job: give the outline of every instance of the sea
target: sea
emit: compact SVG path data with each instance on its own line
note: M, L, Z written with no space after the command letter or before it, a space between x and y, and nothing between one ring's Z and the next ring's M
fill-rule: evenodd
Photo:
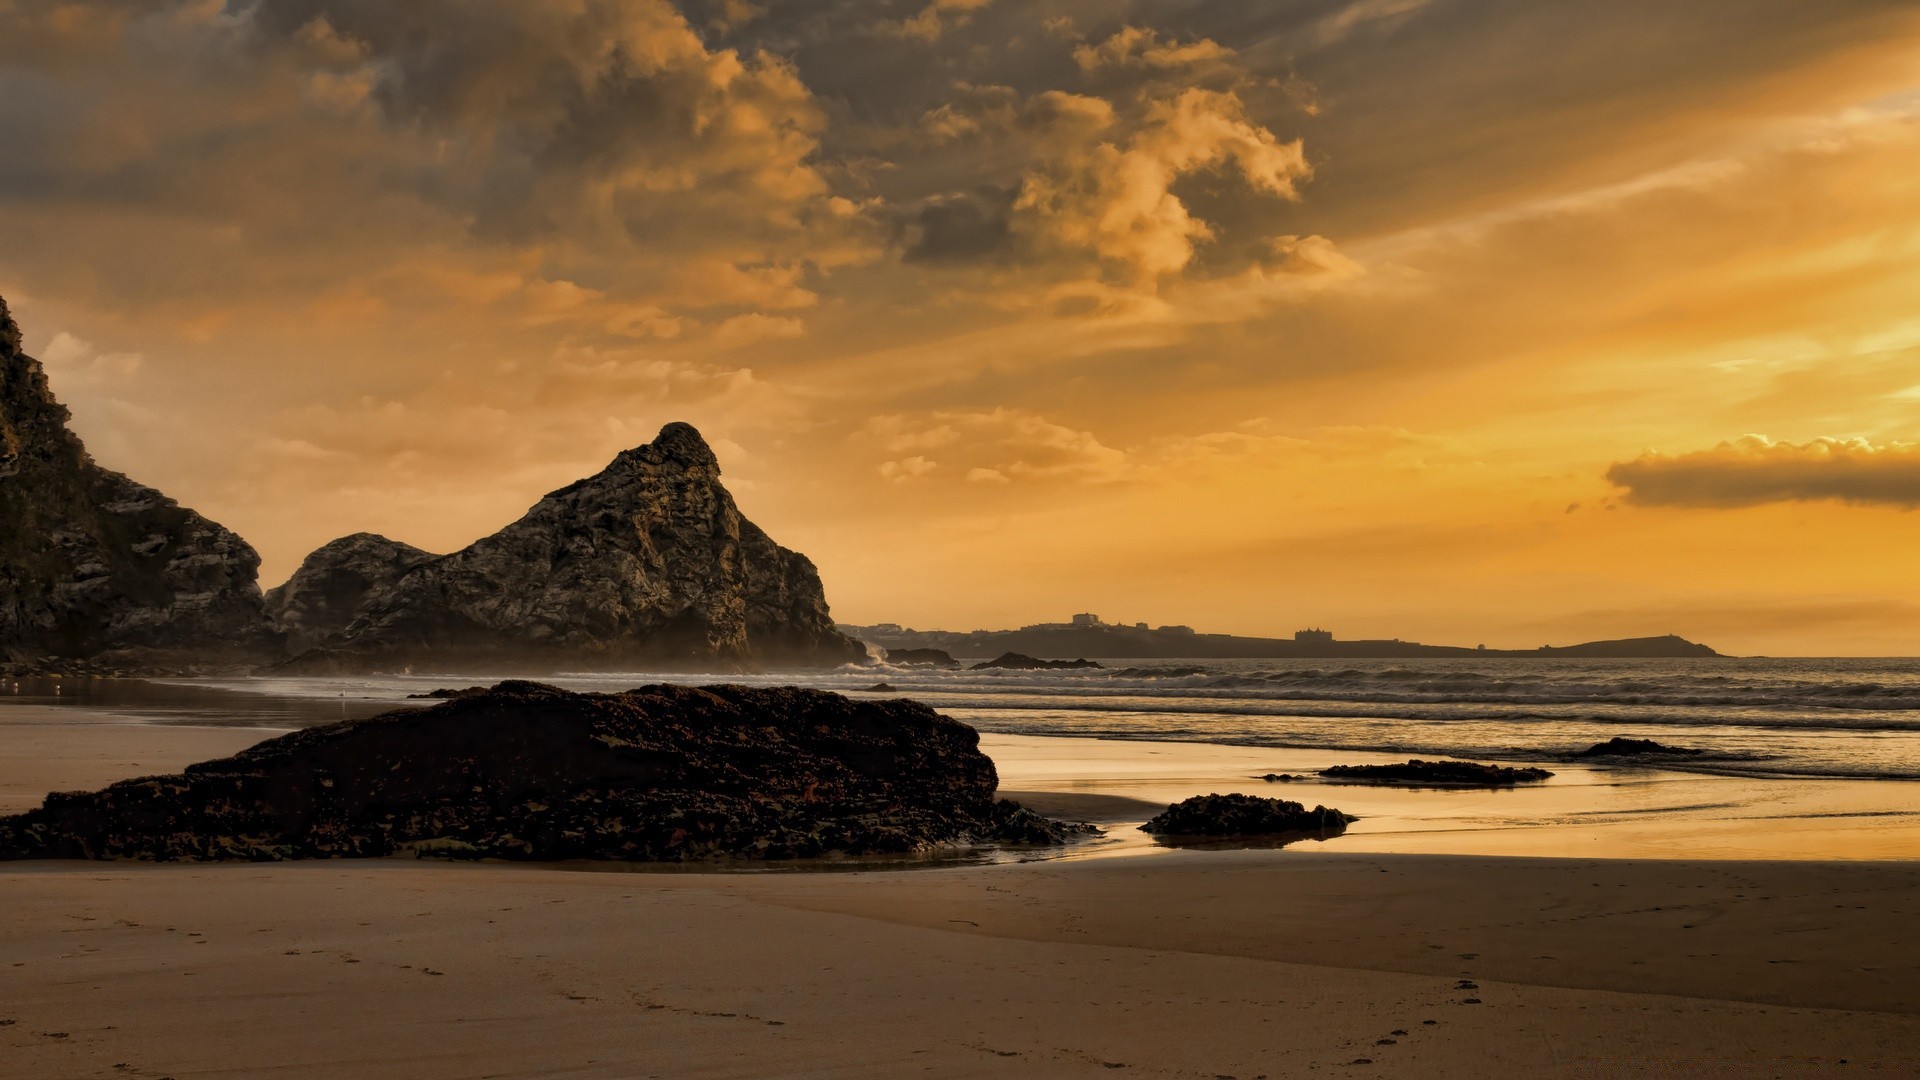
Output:
M1757 777L1920 779L1920 659L1507 659L1449 658L1413 660L1111 660L1084 670L944 670L876 664L805 673L687 675L646 672L561 674L546 680L571 689L607 691L660 682L802 685L866 696L909 696L986 732L1529 761L1554 760L1619 735L1705 751L1696 757L1661 759L1662 768ZM71 681L53 693L45 681L13 685L14 701L105 706L160 722L227 722L291 726L372 715L434 688L490 682L484 675L405 674L358 677L167 680L136 689L111 683Z

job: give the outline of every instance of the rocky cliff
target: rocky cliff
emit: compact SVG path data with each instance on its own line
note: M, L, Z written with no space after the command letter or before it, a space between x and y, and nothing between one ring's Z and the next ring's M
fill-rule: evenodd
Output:
M380 857L399 852L467 858L673 860L896 853L966 842L1060 843L1092 830L1050 821L994 796L998 778L973 729L911 701L854 701L838 694L789 688L651 686L615 695L577 694L538 684L509 682L435 706L295 732L174 775L124 781L94 793L55 793L38 810L0 820L0 858L255 859Z
M566 668L696 668L838 664L865 659L865 648L834 629L817 571L806 557L779 546L741 514L721 483L718 461L694 427L668 424L653 443L620 453L604 471L547 495L515 523L455 553L421 562L366 597L357 618L289 665L296 670L360 670L423 666L542 672Z
M288 581L265 593L267 615L291 652L302 652L345 630L365 609L371 598L392 587L408 570L438 557L421 549L372 533L357 533L333 541L310 553Z
M257 584L259 557L241 537L145 486L95 464L67 425L70 414L54 399L41 363L22 352L20 330L0 299L0 662L41 667L77 658L134 657L136 666L182 655L202 660L258 642L264 627L263 598Z

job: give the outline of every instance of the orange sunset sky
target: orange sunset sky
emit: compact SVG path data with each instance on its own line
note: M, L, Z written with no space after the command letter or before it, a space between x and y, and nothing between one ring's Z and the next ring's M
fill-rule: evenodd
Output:
M1741 653L1920 653L1920 7L1908 0L1277 0L1270 2L607 0L0 0L0 286L96 457L234 528L260 548L270 586L328 538L368 529L441 552L463 545L678 418L707 433L746 514L818 563L840 619L966 630L1061 618L1075 611L1242 633L1335 632L1501 647L1673 632Z

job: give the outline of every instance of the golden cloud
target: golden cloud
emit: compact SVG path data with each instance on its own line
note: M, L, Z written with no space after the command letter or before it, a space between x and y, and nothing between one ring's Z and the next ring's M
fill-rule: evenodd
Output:
M1706 450L1677 455L1651 453L1610 467L1606 479L1626 490L1628 501L1641 505L1720 508L1741 507L1780 502L1831 500L1854 504L1895 506L1905 509L1920 507L1920 443L1873 443L1865 439L1817 439L1800 444L1777 442L1760 435L1749 435Z

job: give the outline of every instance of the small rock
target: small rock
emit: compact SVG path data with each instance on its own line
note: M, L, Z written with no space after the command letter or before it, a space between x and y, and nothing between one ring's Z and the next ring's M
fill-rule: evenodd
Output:
M1334 766L1319 771L1321 777L1343 782L1424 786L1471 787L1503 787L1546 780L1553 775L1550 771L1536 768L1517 768L1460 761L1428 761L1413 759L1400 764Z

